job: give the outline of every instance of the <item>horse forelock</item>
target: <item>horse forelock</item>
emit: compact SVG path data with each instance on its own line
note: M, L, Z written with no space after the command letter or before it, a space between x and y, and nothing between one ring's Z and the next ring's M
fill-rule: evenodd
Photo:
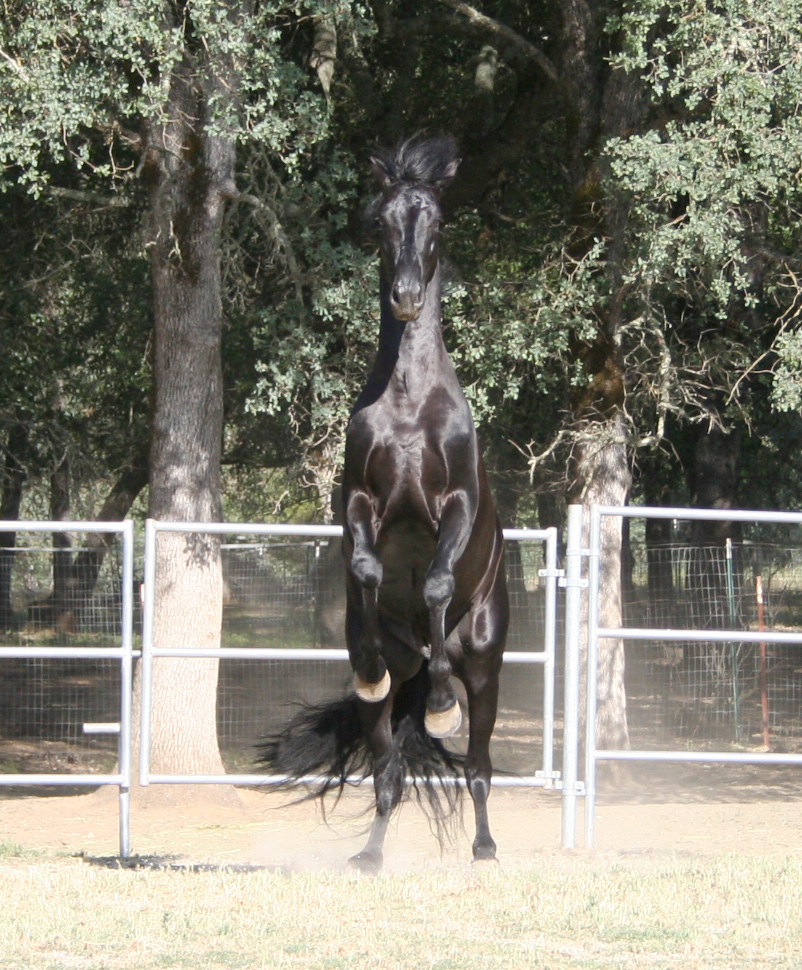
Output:
M381 151L376 153L375 157L381 164L391 181L434 186L449 176L452 163L459 157L456 139L452 136L443 136L428 138L417 134L401 143L394 151Z

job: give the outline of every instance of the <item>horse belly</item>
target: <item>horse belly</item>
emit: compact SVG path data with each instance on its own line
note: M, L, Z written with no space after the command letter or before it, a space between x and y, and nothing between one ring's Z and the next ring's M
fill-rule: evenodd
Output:
M396 524L379 538L378 551L382 563L383 577L379 592L379 610L398 620L414 624L416 620L425 622L427 612L422 593L424 579L436 549L436 539L422 522L414 520Z

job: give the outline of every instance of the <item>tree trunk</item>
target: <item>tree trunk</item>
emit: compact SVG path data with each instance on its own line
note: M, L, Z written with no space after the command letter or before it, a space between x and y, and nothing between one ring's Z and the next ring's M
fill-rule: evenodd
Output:
M650 601L654 604L658 602L665 602L665 608L670 610L675 596L673 576L671 538L672 540L671 519L647 519L645 528L648 586Z
M699 508L732 509L737 507L737 495L740 470L740 437L736 431L726 432L716 427L700 429L696 442L692 480L692 507ZM741 540L740 523L728 521L695 521L694 526L694 545L704 545L718 543L723 544L727 538Z
M609 183L601 150L607 137L622 136L643 114L643 89L638 76L608 65L612 37L606 32L607 4L585 0L566 0L562 8L561 69L566 105L566 164L574 187L575 255L580 259L597 238L606 239L606 272L609 294L595 311L597 334L591 341L575 341L574 352L586 375L586 385L579 389L572 402L576 437L573 459L571 492L587 509L594 504L625 506L631 481L624 411L626 391L620 347L626 292L623 268L626 250L627 200L604 191ZM597 741L600 747L623 748L628 746L623 643L619 640L601 640L599 646ZM622 558L622 520L605 517L602 527L602 566L599 622L604 626L620 626L622 618L621 572Z
M595 505L625 506L630 484L630 473L624 433L625 429L622 415L616 411L607 421L588 423L574 453L575 480L582 490L575 495L574 501L581 501L585 508L585 536L583 542L587 547L590 506ZM624 647L622 640L599 640L596 732L598 746L602 748L628 748L629 740L626 708ZM621 578L622 552L622 519L606 516L602 519L599 625L603 627L621 627L623 618ZM586 684L587 610L583 608L583 644L581 682Z
M76 624L76 617L68 616L71 580L72 543L68 534L63 532L53 532L52 537L53 544L52 563L53 593L50 599L51 611L53 615L52 622L45 625L55 625L56 618L61 619L60 628L65 632L73 630ZM50 483L50 517L53 522L69 519L70 515L70 504L69 461L65 456L52 473Z
M73 597L77 609L82 610L89 602L94 592L100 571L110 544L116 541L113 535L101 533L91 533L87 536L85 546L76 553L71 567L73 580ZM97 522L111 522L122 521L128 513L135 500L148 483L148 470L147 461L142 457L124 470L106 498L97 515Z
M39 629L52 629L62 633L71 633L77 629L77 617L71 608L72 570L72 542L68 533L53 531L52 536L52 591L47 598L33 602L28 606L27 617L29 624ZM54 522L70 519L69 461L65 455L50 475L50 520Z
M225 200L233 185L234 145L231 139L211 132L208 113L214 81L200 77L196 67L185 61L174 69L165 116L149 132L152 234L150 243L155 323L155 396L150 462L150 516L159 520L215 522L222 518L220 472L223 412L221 356L222 321L220 256L221 231ZM154 664L151 764L154 771L188 774L224 774L216 732L218 660L160 658ZM155 602L154 643L161 647L219 647L222 618L223 582L218 538L209 535L162 533L158 545Z
M27 445L27 432L22 424L12 426L5 449L2 488L2 495L0 499L0 520L11 521L19 519L24 482L26 477L22 457ZM11 629L16 625L11 598L13 562L16 533L8 531L0 533L0 630Z
M740 523L731 521L698 520L693 523L692 550L688 580L696 612L695 623L702 628L725 629L734 625L733 600L729 593L729 584L732 580L736 604L742 583L739 555L727 561L727 540L740 541L742 535ZM740 462L740 439L736 430L728 433L716 427L700 429L696 442L692 474L691 503L694 508L732 509L736 507ZM713 644L699 647L703 656L721 651ZM691 644L686 656L692 660L699 660Z
M73 555L70 537L64 533L54 533L53 574L53 591L47 599L30 605L28 613L29 622L37 626L54 628L66 632L72 632L81 626L81 617L90 604L107 551L116 540L115 535L102 533L89 533L82 548ZM147 463L141 459L124 471L111 490L97 516L97 522L122 521L138 495L147 484ZM65 519L69 513L69 492L66 480L66 468L60 467L51 479L51 516L55 519Z

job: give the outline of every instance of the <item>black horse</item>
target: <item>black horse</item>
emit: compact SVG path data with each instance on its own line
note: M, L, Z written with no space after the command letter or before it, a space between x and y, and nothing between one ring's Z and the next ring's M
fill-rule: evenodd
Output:
M324 776L316 794L342 784L353 771L373 772L377 811L366 847L350 861L362 870L375 871L381 866L383 842L390 816L402 797L407 776L422 785L435 812L442 812L434 784L453 775L457 761L438 740L454 734L462 718L450 677L452 673L464 683L468 702L469 740L463 768L475 808L474 860L495 859L496 846L489 831L487 805L491 775L489 744L496 717L499 675L509 619L501 529L490 493L470 411L442 339L438 235L441 219L440 192L454 178L459 162L453 138L405 141L394 153L378 153L371 163L383 191L372 207L381 229L381 322L378 351L371 374L354 407L347 430L343 478L344 552L347 569L346 637L354 676L354 694L335 704L302 712L283 732L262 746L264 764L295 779L314 771Z

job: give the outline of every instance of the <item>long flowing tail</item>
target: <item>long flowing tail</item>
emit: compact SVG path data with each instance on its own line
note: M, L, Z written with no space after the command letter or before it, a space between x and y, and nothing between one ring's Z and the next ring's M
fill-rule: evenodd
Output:
M384 773L394 790L414 795L427 809L440 837L445 834L444 825L452 818L459 803L462 788L459 769L464 759L427 734L424 727L425 701L430 687L425 663L419 673L400 688L394 700L392 719L393 745L378 766L362 730L357 697L352 694L328 704L304 706L279 733L266 737L258 747L258 763L268 772L286 777L280 788L306 788L305 798L321 797L334 789L339 797L346 784L365 779L378 770Z

